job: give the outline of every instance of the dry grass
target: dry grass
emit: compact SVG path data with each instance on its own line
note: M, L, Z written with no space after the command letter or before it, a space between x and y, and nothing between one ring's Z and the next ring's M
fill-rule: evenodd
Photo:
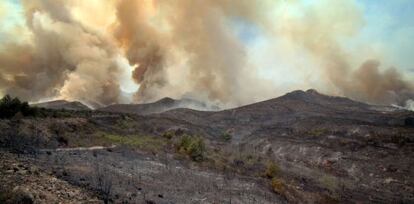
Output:
M271 184L273 191L281 195L284 195L286 191L286 185L282 179L278 178L273 178L271 182Z

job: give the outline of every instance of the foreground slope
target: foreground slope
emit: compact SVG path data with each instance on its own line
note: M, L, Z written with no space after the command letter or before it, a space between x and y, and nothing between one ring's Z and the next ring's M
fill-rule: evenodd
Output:
M20 120L4 120L0 122L0 144L8 150L26 155L36 154L34 162L40 164L42 168L51 170L56 177L92 192L101 199L108 197L113 201L132 203L152 201L158 203L218 203L232 202L241 203L388 203L410 203L414 201L413 163L414 153L414 129L407 119L413 117L413 112L357 102L346 98L323 95L313 90L291 92L281 97L233 109L221 111L199 111L181 108L148 115L101 111L73 112L46 118L27 118ZM182 147L189 135L202 138L204 146L189 146L198 148L193 153ZM108 195L96 179L101 177L99 171L111 176L111 191ZM75 148L80 146L101 146L104 148ZM195 153L199 153L201 159L195 159Z
M231 133L232 141L229 148L238 148L243 152L268 156L278 163L281 169L294 178L293 182L304 188L309 185L316 189L321 188L339 197L359 201L387 202L394 201L408 202L413 200L413 182L411 178L414 174L412 169L414 152L414 129L411 124L406 124L406 120L414 116L413 112L387 107L369 105L341 97L336 97L324 95L312 90L305 91L295 91L278 98L234 109L217 112L203 112L181 109L162 113L157 117L181 119L194 125L204 127L212 138L218 138L225 133Z

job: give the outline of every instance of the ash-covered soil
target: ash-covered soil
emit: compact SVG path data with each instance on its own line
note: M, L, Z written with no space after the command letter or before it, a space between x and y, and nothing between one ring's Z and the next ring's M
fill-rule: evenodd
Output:
M270 192L268 190L263 179L250 176L242 176L235 174L222 174L218 172L206 170L195 165L185 163L174 160L173 155L166 154L158 157L140 152L133 151L129 151L124 148L114 148L109 151L105 150L87 151L89 150L59 151L53 151L48 154L39 154L37 160L38 162L55 170L62 179L69 181L76 185L83 186L87 186L92 189L101 189L96 181L100 179L112 181L112 193L116 202L139 203L144 203L150 201L157 203L225 203L229 202L238 203L254 202L261 203L284 203L280 196Z
M34 196L46 190L38 188L27 189L18 179L20 170L10 171L16 163L41 169L45 176L29 174L34 178L28 181L30 186L42 185L51 178L63 183L62 188L81 189L80 200L95 202L94 197L102 202L127 203L410 203L414 202L414 159L414 113L392 107L368 105L345 98L322 95L313 90L291 92L281 97L243 107L221 111L199 111L188 109L175 109L160 113L145 115L100 111L57 111L40 118L18 118L0 121L0 139L2 159L7 160L1 168L2 178L7 185L1 185L3 193L9 201L15 189L26 188L34 202L49 203ZM78 203L72 196L61 202ZM51 192L61 192L52 188Z
M26 155L17 155L1 151L0 154L1 161L0 168L0 186L1 190L0 198L2 203L90 203L90 204L102 202L93 192L79 186L73 185L66 181L58 178L53 170L42 165L40 161Z

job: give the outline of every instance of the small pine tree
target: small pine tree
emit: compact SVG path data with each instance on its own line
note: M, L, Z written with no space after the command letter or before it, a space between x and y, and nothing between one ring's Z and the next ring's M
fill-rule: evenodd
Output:
M13 99L10 95L6 95L1 99L0 100L0 118L11 118L20 112L23 116L36 116L37 112L37 109L35 108L30 107L28 103L26 102L21 102L17 97Z

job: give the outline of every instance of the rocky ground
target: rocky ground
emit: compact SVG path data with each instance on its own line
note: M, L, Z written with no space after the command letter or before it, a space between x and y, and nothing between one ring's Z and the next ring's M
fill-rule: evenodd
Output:
M17 195L38 203L72 203L91 202L138 203L410 203L414 202L414 169L414 127L409 121L414 117L413 112L382 106L374 106L353 101L345 98L322 95L313 90L293 92L278 98L234 109L219 111L198 111L187 109L176 109L161 113L145 115L100 111L55 111L40 118L18 118L0 121L0 143L2 147L1 185L2 199L10 201Z
M207 171L195 166L182 164L170 158L171 162L161 161L156 157L129 150L116 148L111 150L105 149L81 149L53 151L49 150L39 153L35 157L19 156L2 152L1 157L4 162L1 167L2 189L12 189L3 193L3 197L10 203L16 203L20 200L29 200L35 203L101 203L106 198L105 189L111 194L108 202L123 203L250 203L286 203L282 197L267 190L264 179L234 174L222 174L212 171Z
M1 161L0 168L0 175L1 201L5 203L85 203L101 203L100 201L94 193L78 186L73 185L64 180L57 178L55 174L51 169L45 168L35 159L29 158L25 155L17 156L17 155L1 151L0 156Z

